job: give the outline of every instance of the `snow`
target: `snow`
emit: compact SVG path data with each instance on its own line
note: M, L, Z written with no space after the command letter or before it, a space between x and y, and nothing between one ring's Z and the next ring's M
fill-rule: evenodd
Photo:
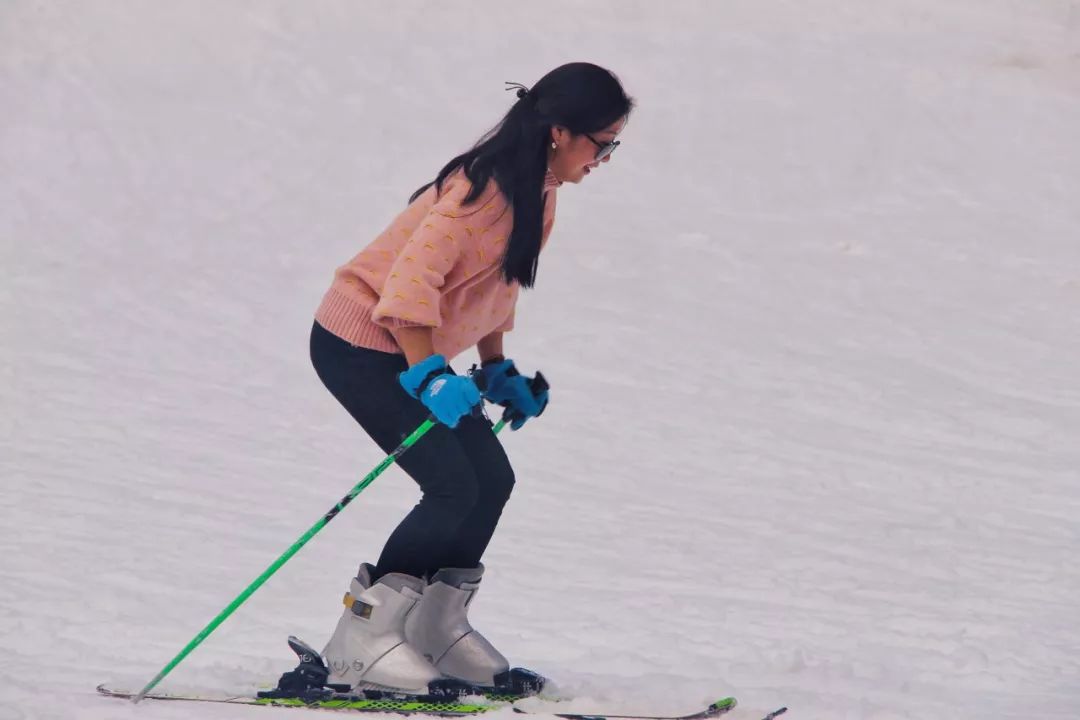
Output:
M382 229L413 191L493 124L512 100L503 81L531 83L562 62L586 59L614 69L640 104L613 159L579 186L565 185L536 291L524 294L508 349L526 371L541 368L554 387L546 415L503 439L518 471L518 486L486 558L489 571L473 620L515 662L549 674L573 700L555 710L689 711L724 694L741 699L733 718L752 720L783 704L793 720L1074 719L1080 698L1080 361L1080 1L954 0L468 3L254 2L6 2L0 12L0 339L0 473L0 718L293 718L302 711L120 702L95 695L97 682L138 689L382 457L319 383L306 358L311 316L336 267ZM159 689L237 692L272 682L293 663L284 638L293 633L321 648L336 621L348 579L418 497L414 484L392 467L165 679Z

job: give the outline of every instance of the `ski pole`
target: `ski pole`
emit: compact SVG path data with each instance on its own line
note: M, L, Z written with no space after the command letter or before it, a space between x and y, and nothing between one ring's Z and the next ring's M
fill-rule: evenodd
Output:
M359 482L333 507L279 557L180 651L132 700L137 704L151 690L226 619L315 535L352 501L362 491L435 425L437 420L430 416L419 426L373 470ZM492 429L496 434L501 430L505 422L501 421Z

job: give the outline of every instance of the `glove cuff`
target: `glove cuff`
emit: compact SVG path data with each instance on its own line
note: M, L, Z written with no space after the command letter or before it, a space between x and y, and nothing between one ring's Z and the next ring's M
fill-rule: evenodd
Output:
M433 354L398 375L399 383L408 394L415 398L419 399L430 383L437 377L445 373L447 369L446 358L440 354Z

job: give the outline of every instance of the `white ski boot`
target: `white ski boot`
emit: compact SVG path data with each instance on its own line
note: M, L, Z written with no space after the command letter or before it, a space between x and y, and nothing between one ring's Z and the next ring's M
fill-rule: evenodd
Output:
M429 684L441 678L441 673L406 641L404 629L407 617L422 597L424 582L419 578L398 573L387 574L372 586L371 577L375 568L366 562L360 568L344 598L346 607L322 655L330 672L328 683L348 684L356 692L369 689L384 690L416 695L429 695Z
M505 657L482 635L471 627L467 615L468 608L475 596L485 569L482 564L478 568L468 569L447 568L439 570L432 578L415 610L406 618L405 636L409 644L421 653L444 675L490 689L507 681L505 674L497 683L496 676L509 672L509 665Z

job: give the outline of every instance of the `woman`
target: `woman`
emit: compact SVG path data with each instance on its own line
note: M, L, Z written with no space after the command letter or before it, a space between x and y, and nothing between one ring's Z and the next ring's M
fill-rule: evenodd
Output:
M415 191L406 209L368 246L338 271L316 314L311 337L311 360L325 386L382 449L389 453L431 414L440 422L396 461L420 486L424 496L388 538L376 565L362 564L345 597L345 610L323 654L331 670L330 681L361 689L388 689L427 695L431 681L451 677L490 689L506 678L507 660L468 622L467 609L485 570L480 562L514 484L514 473L489 421L479 411L483 398L504 406L514 431L543 411L549 397L503 355L503 335L512 329L518 290L535 284L539 255L553 225L557 186L579 182L610 155L633 106L614 74L590 63L571 63L552 70L530 89L518 85L517 101L499 124L467 152L446 163L434 181ZM455 374L448 361L475 344L482 361L480 391L473 377Z

